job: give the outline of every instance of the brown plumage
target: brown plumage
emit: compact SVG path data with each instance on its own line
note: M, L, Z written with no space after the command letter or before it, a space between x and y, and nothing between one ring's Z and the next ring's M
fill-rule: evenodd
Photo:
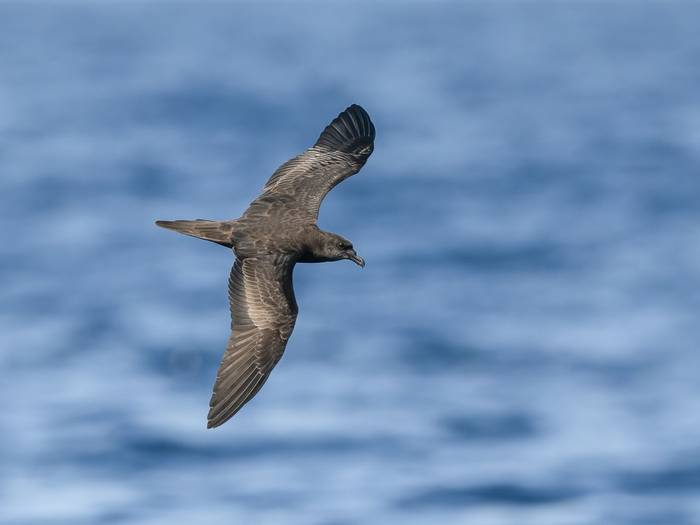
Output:
M316 223L321 202L327 193L336 185L359 171L373 151L375 129L366 111L358 105L351 105L326 127L314 145L298 156L284 163L268 180L261 195L257 197L239 219L227 221L190 220L178 221L155 221L159 226L232 248L236 257L229 280L229 298L231 310L231 334L216 377L208 417L208 428L216 427L228 420L258 392L281 357L294 326L298 310L293 290L292 273L296 262L321 262L348 259L364 267L364 260L357 255L350 242L338 235L320 230Z

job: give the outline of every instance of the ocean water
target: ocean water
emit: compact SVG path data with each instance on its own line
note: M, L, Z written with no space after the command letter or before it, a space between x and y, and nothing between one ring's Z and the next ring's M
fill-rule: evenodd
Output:
M9 525L156 524L279 524L680 525L700 523L700 71L699 5L689 2L503 2L450 3L4 3L0 5L0 407L0 523ZM276 166L311 144L330 119L354 101L369 110L377 129L376 151L360 174L335 189L324 202L319 225L348 237L368 263L364 271L347 262L297 266L294 283L301 312L285 355L260 394L226 425L213 431L204 430L211 385L229 332L226 281L233 256L221 247L156 229L153 219L238 217Z

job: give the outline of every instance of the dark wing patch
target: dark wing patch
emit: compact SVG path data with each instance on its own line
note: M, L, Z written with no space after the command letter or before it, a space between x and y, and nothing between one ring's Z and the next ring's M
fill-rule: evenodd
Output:
M367 112L358 105L352 105L336 117L323 131L314 145L303 153L282 165L271 177L265 185L261 198L273 195L290 196L313 217L317 217L321 202L327 193L339 183L358 172L372 153L375 136L375 129Z
M232 319L232 331L218 371L208 414L208 428L219 426L230 418L258 392L281 357L293 328L298 311L292 287L292 265L284 258L248 258L243 260L237 259L232 269L229 281L229 295Z
M338 115L324 130L314 146L325 148L332 151L339 151L357 154L361 152L369 146L372 146L375 138L375 129L368 114L361 106L354 104Z

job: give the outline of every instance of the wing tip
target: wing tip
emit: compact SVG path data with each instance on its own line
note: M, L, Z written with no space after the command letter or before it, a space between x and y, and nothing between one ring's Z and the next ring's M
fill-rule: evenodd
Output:
M221 413L215 414L215 406L211 404L209 412L207 416L207 423L206 428L210 429L218 427L230 419L236 412L232 413L226 417L226 414Z
M214 405L211 406L207 417L207 429L210 429L218 427L230 420L235 415L236 415L243 406L249 399L233 407L233 410L221 410L221 408Z
M244 400L241 404L240 400L232 405L228 405L224 402L223 404L219 402L224 400L219 400L215 389L212 394L209 405L209 410L207 416L207 429L219 427L232 418L243 406L247 400ZM221 379L217 376L216 384Z
M367 111L361 106L357 104L351 104L332 121L324 130L319 137L315 145L333 150L349 153L363 153L367 146L372 146L376 135L375 128Z

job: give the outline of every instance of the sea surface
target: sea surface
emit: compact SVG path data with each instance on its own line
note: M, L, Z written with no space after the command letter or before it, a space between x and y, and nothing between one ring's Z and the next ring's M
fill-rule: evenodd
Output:
M0 524L5 525L197 524L700 525L700 4L689 2L524 1L407 3L43 2L0 3ZM294 276L300 316L284 357L259 395L221 429L204 430L211 387L228 334L227 278L233 255L222 247L155 228L154 219L237 218L277 166L313 143L324 126L351 102L364 105L377 125L376 151L360 174L333 190L322 207L320 226L348 237L368 263L364 271L349 262L298 266Z

